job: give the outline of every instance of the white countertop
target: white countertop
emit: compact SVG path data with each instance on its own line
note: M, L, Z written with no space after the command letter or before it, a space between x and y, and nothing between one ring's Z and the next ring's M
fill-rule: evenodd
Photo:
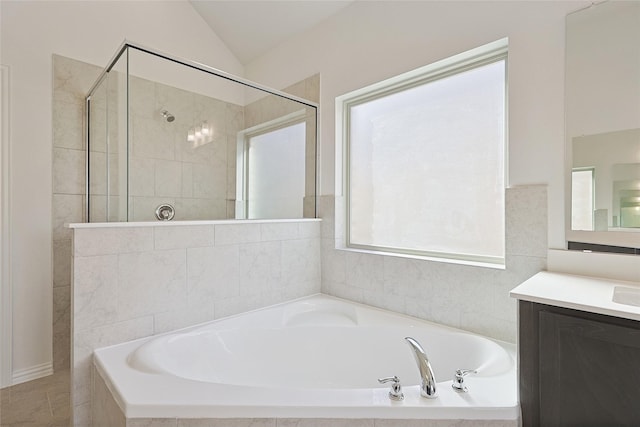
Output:
M542 271L538 273L515 288L510 293L511 297L522 300L607 315L635 320L640 320L640 306L629 305L613 302L613 297L616 286L629 291L633 294L640 294L640 282L630 282Z

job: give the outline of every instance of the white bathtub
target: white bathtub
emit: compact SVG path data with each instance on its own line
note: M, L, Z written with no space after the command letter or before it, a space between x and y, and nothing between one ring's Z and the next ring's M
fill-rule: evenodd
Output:
M95 350L94 363L126 418L341 418L517 420L519 415L513 346L468 333L382 310L322 295L311 297L228 318L172 333ZM429 400L420 396L418 370L411 350L403 339L409 335L421 343L430 359L438 384L438 398ZM376 379L395 375L400 378L406 399L401 402L391 401L388 396L389 387L378 383ZM455 369L475 369L479 373L466 377L467 393L456 393L451 386Z

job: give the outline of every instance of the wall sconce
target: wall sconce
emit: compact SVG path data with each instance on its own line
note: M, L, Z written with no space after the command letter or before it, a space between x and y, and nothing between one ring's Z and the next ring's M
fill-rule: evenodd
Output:
M187 142L191 144L195 148L213 142L213 127L206 122L208 121L203 121L200 125L190 128L188 132L187 138Z

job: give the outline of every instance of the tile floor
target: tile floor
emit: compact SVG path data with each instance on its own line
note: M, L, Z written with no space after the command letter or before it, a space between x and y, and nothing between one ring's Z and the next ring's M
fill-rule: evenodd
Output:
M9 387L0 390L1 405L0 410L0 427L68 427L70 423L70 378L69 371L60 371L50 376Z

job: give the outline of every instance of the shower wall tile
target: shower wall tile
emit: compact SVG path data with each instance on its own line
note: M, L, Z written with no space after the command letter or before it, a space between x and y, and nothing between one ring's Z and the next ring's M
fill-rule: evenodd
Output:
M184 211L178 203L176 203L176 199L172 197L131 197L129 205L130 209L129 214L129 221L139 222L157 221L155 214L156 208L162 204L169 204L174 206L176 214L175 220L183 219L182 212Z
M52 122L54 147L80 150L84 150L84 133L83 129L84 117L84 103L80 102L67 102L59 101L54 99L52 113Z
M303 221L279 222L254 222L239 224L166 224L144 227L77 228L73 230L74 246L72 296L73 302L73 393L74 419L79 426L85 420L91 387L90 373L92 352L97 348L169 331L320 292L320 221ZM283 272L291 277L283 281ZM63 299L64 287L59 291Z
M133 157L129 159L130 164L129 179L129 194L132 196L155 196L156 161L152 159Z
M155 195L162 197L182 197L182 163L177 161L169 161L157 160L155 168Z
M173 130L171 127L171 123L167 123L161 116L151 118L139 117L134 114L131 116L132 124L131 128L132 144L132 153L134 157L149 159L175 160L175 152L175 143Z
M71 282L71 267L72 243L71 239L66 239L62 240L53 240L53 287L70 286Z
M85 161L86 155L84 151L61 148L53 148L53 194L85 194Z
M181 220L210 220L211 217L218 218L226 218L225 214L226 210L226 201L222 199L177 198L174 205L176 213L176 219Z
M53 322L52 326L53 344L53 366L54 370L63 370L68 369L70 362L70 336L69 332L71 321L70 286L60 286L53 289Z
M70 223L83 222L84 198L82 195L63 194L56 194L54 193L52 197L53 240L70 240L72 235L71 231L63 225Z
M70 103L82 104L87 93L102 71L102 68L79 61L74 60L57 55L53 55L53 87L55 100Z

